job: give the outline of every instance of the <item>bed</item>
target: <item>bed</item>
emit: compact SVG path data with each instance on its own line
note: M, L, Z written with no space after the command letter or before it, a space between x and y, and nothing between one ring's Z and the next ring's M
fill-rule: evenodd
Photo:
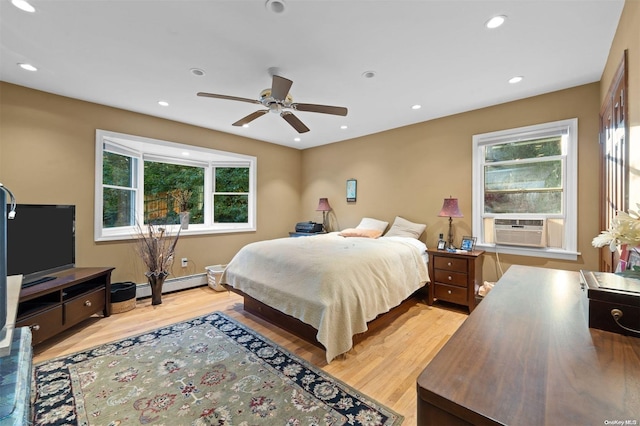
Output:
M327 364L338 355L348 352L353 345L353 337L366 331L368 322L398 306L428 282L426 246L417 239L424 229L422 225L411 233L393 232L394 226L383 237L381 231L372 232L370 228L357 228L308 237L276 239L251 243L241 249L228 265L221 278L221 283L229 289L244 296L246 310L253 312L290 331L292 327L302 330L302 337L315 339L325 348ZM359 226L373 226L363 219Z

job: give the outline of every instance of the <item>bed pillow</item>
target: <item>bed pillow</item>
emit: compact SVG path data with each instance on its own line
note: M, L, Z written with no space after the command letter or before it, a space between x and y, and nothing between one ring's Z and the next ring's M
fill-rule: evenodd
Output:
M389 237L393 236L402 237L406 237L418 239L425 230L426 228L426 224L420 224L411 222L401 217L397 216L396 217L393 224L390 229L385 235L385 236Z
M382 235L382 231L375 229L365 229L349 228L341 231L338 235L345 237L354 237L377 238Z
M388 222L366 217L361 220L361 221L357 227L356 225L356 229L367 229L378 230L382 233L385 231L388 225Z

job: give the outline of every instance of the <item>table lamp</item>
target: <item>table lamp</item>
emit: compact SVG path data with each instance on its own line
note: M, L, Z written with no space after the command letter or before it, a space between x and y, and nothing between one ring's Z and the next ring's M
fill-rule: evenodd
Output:
M458 204L458 198L449 198L445 198L442 208L438 215L440 217L449 217L448 245L448 248L454 248L453 246L452 217L461 218L463 216L459 209Z
M320 198L319 201L318 208L317 206L316 211L322 211L323 215L323 230L328 232L327 227L326 214L327 212L332 210L331 206L329 205L328 198Z

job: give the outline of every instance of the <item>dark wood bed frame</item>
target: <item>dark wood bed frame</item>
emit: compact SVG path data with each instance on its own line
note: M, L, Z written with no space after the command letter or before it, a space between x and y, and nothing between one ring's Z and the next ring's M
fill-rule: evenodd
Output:
M226 284L222 285L229 290L244 297L244 310L290 333L307 341L324 350L326 349L316 338L318 330L310 325L267 305L244 293ZM353 336L353 341L354 345L368 336L378 331L406 311L419 300L423 300L427 298L428 283L415 292L399 305L386 313L380 315L368 323L368 330L364 333Z

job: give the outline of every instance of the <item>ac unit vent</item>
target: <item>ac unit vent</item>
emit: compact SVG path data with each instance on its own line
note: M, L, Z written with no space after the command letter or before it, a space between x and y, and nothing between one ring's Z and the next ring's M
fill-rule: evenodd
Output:
M546 219L514 219L494 218L495 244L537 247L546 247Z

